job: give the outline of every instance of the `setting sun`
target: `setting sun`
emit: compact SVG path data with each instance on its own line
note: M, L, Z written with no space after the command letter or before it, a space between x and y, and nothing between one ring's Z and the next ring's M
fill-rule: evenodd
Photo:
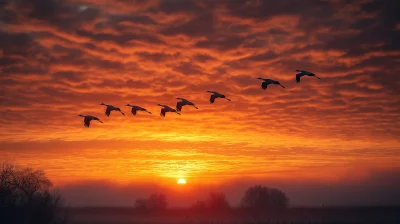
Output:
M178 179L177 184L183 185L186 184L186 180L184 179Z

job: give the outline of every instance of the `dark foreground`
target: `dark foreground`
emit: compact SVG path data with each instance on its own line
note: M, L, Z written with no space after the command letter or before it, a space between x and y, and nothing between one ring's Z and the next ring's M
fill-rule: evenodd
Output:
M284 224L307 224L316 223L343 224L363 223L372 224L400 224L400 207L365 207L359 208L353 207L345 208L342 207L338 208L290 208L283 212L275 212L267 214L261 212L245 211L238 209L234 209L222 212L202 212L185 209L171 209L164 212L160 212L156 213L152 212L137 211L131 208L69 208L69 224L122 224L145 223L161 224L164 223L222 223L227 224L234 223L241 224L260 223L273 224L277 223Z

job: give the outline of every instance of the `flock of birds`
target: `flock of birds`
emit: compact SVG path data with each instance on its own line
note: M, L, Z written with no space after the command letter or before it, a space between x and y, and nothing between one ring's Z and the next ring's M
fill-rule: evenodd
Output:
M158 106L161 106L160 116L165 117L167 112L172 112L181 115L182 107L187 105L192 106L197 109L199 108L192 102L186 99L182 98L176 98L178 101L175 109L169 106L161 104L158 104ZM257 79L263 80L261 87L263 90L267 90L268 85L272 84L279 85L283 88L285 88L281 83L275 80L258 77ZM77 116L84 117L84 126L89 128L91 120L95 120L101 123L104 123L100 119L94 116L90 115L83 115L81 114ZM318 77L313 73L308 71L302 70L297 70L295 71L300 72L296 74L296 82L299 83L302 76L311 76L320 79L322 78ZM210 103L214 103L217 98L225 99L229 101L232 101L224 95L215 91L206 91L212 93L209 99ZM112 105L101 103L100 105L106 106L105 114L107 117L110 116L111 111L119 111L122 115L126 115L121 111L121 109ZM125 105L131 107L131 114L136 115L138 111L148 112L146 113L153 114L145 108L135 105L127 104Z

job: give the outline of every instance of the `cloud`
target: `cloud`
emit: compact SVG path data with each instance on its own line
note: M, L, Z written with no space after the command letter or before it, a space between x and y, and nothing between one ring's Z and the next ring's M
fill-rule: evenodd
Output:
M207 13L199 16L191 20L186 23L176 26L174 26L170 27L163 31L162 32L163 34L168 35L172 35L183 34L189 36L203 36L212 35L214 32L214 18L213 14L209 13Z
M2 1L0 29L0 104L3 110L0 120L0 139L3 158L16 158L21 164L41 165L57 179L55 168L68 171L68 176L73 176L72 158L65 152L78 153L84 144L94 144L81 155L87 159L106 141L130 141L131 150L137 142L145 141L150 147L141 146L155 154L163 152L163 156L174 156L184 153L180 148L201 154L200 159L188 160L194 164L190 170L190 163L180 163L190 173L198 175L217 170L213 177L230 175L237 170L239 174L267 175L270 171L284 170L288 167L303 171L318 165L323 169L357 164L360 157L371 166L386 167L397 162L400 130L399 121L400 105L399 94L400 86L398 62L400 58L398 4L379 0L365 1L282 1L272 3L268 1L117 1L112 3L103 0L25 1ZM106 117L101 102L112 104L128 111L123 105L130 103L142 106L152 111L153 115L143 114L124 116L116 114ZM158 103L176 106L176 97L184 97L194 102L200 109L185 107L181 116L169 113L165 119L160 117ZM161 162L158 156L137 165L137 175L159 175L156 168L169 169L176 160ZM41 150L31 145L32 141L47 142L64 153L65 158L58 160L53 153L44 159L38 158L28 150L15 151L18 142L33 152L47 153L52 147L46 146ZM90 168L106 164L111 168L119 162L129 166L129 161L110 156L105 149L98 154L111 159L100 162L89 158ZM91 114L104 120L103 124L95 123L88 129L83 127L79 114ZM263 91L257 76L279 80L286 88L271 86ZM296 69L310 70L323 78L304 77L298 85L295 80ZM206 90L218 91L232 98L232 103L219 98L213 105L209 103L210 94ZM88 168L75 172L83 177L90 174L99 177L103 175ZM79 142L66 148L57 140ZM143 157L147 152L139 150L137 157ZM257 172L250 166L252 162L258 165ZM272 160L270 153L282 159ZM340 160L333 156L334 152L340 154ZM192 145L183 147L179 141ZM71 156L79 162L83 158ZM56 167L52 160L59 161ZM149 163L151 172L146 172ZM241 155L236 159L229 157Z

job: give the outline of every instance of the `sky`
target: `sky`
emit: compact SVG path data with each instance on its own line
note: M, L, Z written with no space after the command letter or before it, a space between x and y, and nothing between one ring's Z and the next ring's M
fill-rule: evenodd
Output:
M259 183L284 189L295 204L400 204L400 197L393 189L400 187L400 24L400 5L395 1L373 0L346 1L300 0L265 1L259 0L196 0L115 0L6 0L0 2L0 106L0 160L44 170L50 179L66 193L72 204L81 205L85 203L127 205L134 198L162 189L174 195L199 195L211 189L227 191L233 203L238 201L246 186ZM183 108L181 116L172 113L160 118L158 103L175 106L177 97L183 97L195 103L199 109L187 106ZM111 195L103 201L81 200L90 185L100 188L92 193L92 199L105 194ZM296 69L310 70L323 79L303 77L300 84L295 81ZM122 108L126 116L113 112L106 118L101 102ZM281 82L286 88L271 84L265 92L258 77L270 78ZM90 128L85 128L80 113L99 117L104 123L92 121ZM207 90L218 91L233 101L218 99L211 105ZM127 103L148 108L152 115L140 111L136 117L131 114ZM188 184L184 187L175 185L178 178L185 178ZM355 191L359 194L359 200L349 198ZM175 200L176 205L189 203Z

